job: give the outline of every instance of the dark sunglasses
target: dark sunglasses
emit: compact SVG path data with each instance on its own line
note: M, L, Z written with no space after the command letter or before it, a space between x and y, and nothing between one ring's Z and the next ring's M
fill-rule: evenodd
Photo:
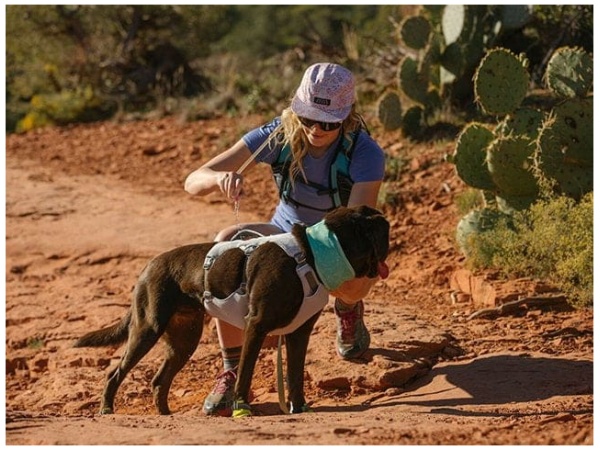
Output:
M305 126L312 128L316 124L318 124L320 128L324 131L330 131L335 130L341 127L342 122L325 122L315 121L307 118L299 117L300 122Z

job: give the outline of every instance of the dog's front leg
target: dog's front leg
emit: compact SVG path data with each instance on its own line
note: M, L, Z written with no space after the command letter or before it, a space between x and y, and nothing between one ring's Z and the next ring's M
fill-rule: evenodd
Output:
M248 320L245 332L244 343L242 349L235 388L235 398L232 416L236 417L251 416L251 410L248 401L251 384L256 362L258 358L263 342L266 337L266 333L256 326L252 320Z
M296 413L307 412L309 409L306 403L304 395L304 369L307 350L311 332L321 312L313 316L297 329L286 336L285 341L286 345L287 363L288 398L290 402L290 413Z

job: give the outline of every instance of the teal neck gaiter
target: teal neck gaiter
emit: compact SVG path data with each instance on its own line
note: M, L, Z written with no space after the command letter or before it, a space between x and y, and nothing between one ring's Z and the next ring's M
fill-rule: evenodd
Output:
M337 289L342 283L355 277L354 269L348 261L335 234L329 230L323 220L306 229L306 235L310 246L314 256L316 270L325 287L330 291Z

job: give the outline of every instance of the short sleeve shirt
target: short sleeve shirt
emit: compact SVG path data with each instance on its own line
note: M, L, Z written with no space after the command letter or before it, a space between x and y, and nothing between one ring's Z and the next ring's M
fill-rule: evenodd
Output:
M334 206L331 196L327 193L320 192L315 186L301 182L295 182L290 196L298 203L311 206L312 208L301 206L281 199L270 222L287 232L291 231L293 224L298 223L310 226L322 219L328 209ZM350 162L349 171L350 177L354 183L378 181L383 180L385 165L385 155L383 150L364 129L357 137ZM306 155L303 161L303 166L307 179L313 183L330 188L330 167L333 162L340 137L330 146L322 157L316 158ZM279 116L272 121L245 134L242 139L252 153L256 152L280 123ZM266 146L256 157L256 161L271 164L277 160L283 146L273 143Z

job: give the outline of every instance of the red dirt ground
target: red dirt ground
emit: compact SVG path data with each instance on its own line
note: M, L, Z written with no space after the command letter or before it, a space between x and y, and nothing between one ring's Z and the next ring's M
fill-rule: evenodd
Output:
M367 323L373 335L372 348L363 362L345 362L335 356L333 315L329 305L314 330L308 357L306 391L315 412L291 416L278 412L273 348L264 348L253 381L255 416L242 419L207 417L201 413L202 402L221 366L215 332L210 323L196 353L175 380L170 396L171 416L158 416L153 409L149 384L159 364L160 349L153 350L128 376L117 396L115 416L98 416L97 411L105 373L120 357L122 348L74 349L71 343L85 332L115 323L129 307L131 289L149 257L182 244L211 240L219 229L236 221L267 220L275 204L274 188L267 168L256 169L248 177L239 215L218 195L195 199L182 191L183 180L189 172L239 138L244 131L261 122L256 116L243 119L218 119L185 123L173 118L131 123L104 123L42 130L6 138L6 441L8 445L106 444L267 444L386 445L527 444L592 445L593 439L593 312L527 308L494 319L468 318L479 307L463 296L451 296L450 277L465 264L453 241L453 232L459 217L453 200L464 188L443 156L452 150L452 144L413 144L392 133L373 132L385 151L406 161L408 168L390 188L389 197L395 201L383 209L392 224L390 278L378 282L366 301Z

